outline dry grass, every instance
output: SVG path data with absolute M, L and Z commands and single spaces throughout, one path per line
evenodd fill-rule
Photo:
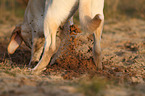
M 144 7 L 145 1 L 145 0 L 132 0 L 134 1 L 130 0 L 105 0 L 105 6 L 104 11 L 105 15 L 105 19 L 109 19 L 112 18 L 117 19 L 121 20 L 119 19 L 134 18 L 138 18 L 145 19 L 145 13 L 144 15 L 145 9 L 145 5 Z M 13 18 L 15 18 L 13 17 L 19 18 L 17 17 L 22 18 L 23 16 L 26 5 L 26 3 L 25 2 L 21 2 L 18 0 L 14 0 L 12 1 L 16 1 L 15 6 L 11 6 L 12 4 L 6 0 L 7 2 L 8 3 L 3 3 L 6 4 L 5 7 L 1 1 L 0 2 L 1 7 L 0 8 L 0 13 L 4 13 L 2 14 L 0 14 L 0 23 L 4 23 L 5 21 L 14 20 Z M 78 14 L 76 14 L 75 19 L 76 22 L 79 23 L 77 22 L 79 18 L 78 19 Z M 24 0 L 22 1 L 26 1 L 28 0 Z M 1 0 L 3 1 L 5 0 Z
M 101 47 L 102 45 L 103 61 L 104 69 L 102 73 L 97 73 L 91 72 L 86 75 L 85 73 L 78 76 L 78 78 L 74 75 L 80 74 L 76 71 L 72 70 L 66 70 L 59 65 L 55 65 L 48 68 L 49 72 L 47 71 L 40 75 L 34 75 L 28 70 L 26 66 L 29 62 L 30 56 L 30 50 L 24 50 L 25 48 L 24 46 L 18 49 L 14 55 L 8 55 L 6 50 L 9 40 L 10 35 L 15 25 L 22 21 L 22 17 L 18 18 L 16 14 L 15 17 L 11 17 L 11 12 L 6 11 L 4 16 L 0 18 L 0 78 L 0 96 L 16 96 L 20 95 L 39 96 L 54 96 L 70 96 L 96 96 L 96 94 L 99 96 L 145 96 L 145 59 L 144 61 L 145 53 L 145 36 L 144 32 L 145 30 L 144 26 L 145 26 L 144 22 L 145 14 L 143 14 L 145 8 L 144 4 L 145 0 L 105 0 L 105 7 L 104 11 L 106 19 L 102 36 Z M 64 80 L 63 75 L 73 78 L 73 80 Z M 120 19 L 120 18 L 127 19 L 122 22 L 115 19 Z M 78 15 L 76 15 L 76 22 L 78 22 Z M 23 17 L 23 12 L 19 12 Z M 133 18 L 141 18 L 139 19 L 131 19 Z M 110 5 L 113 3 L 115 5 Z
M 105 16 L 107 19 L 110 18 L 114 17 L 119 18 L 127 17 L 140 18 L 145 19 L 145 13 L 144 15 L 145 9 L 145 5 L 144 7 L 145 1 L 145 0 L 132 0 L 134 1 L 130 0 L 105 0 L 105 8 L 104 10 Z

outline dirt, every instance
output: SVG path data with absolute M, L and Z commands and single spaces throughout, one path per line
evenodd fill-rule
M 123 96 L 145 96 L 145 82 L 144 84 L 145 78 L 145 44 L 145 21 L 138 19 L 131 19 L 119 22 L 115 20 L 106 20 L 104 26 L 101 43 L 103 58 L 103 70 L 97 70 L 93 62 L 92 55 L 93 39 L 93 35 L 91 34 L 84 33 L 72 26 L 72 31 L 71 29 L 70 35 L 65 37 L 65 41 L 64 39 L 59 50 L 60 51 L 58 57 L 53 65 L 48 65 L 46 70 L 40 75 L 35 75 L 28 71 L 28 65 L 30 58 L 30 51 L 24 44 L 12 55 L 7 54 L 7 47 L 11 33 L 14 28 L 14 25 L 4 24 L 0 24 L 0 30 L 1 34 L 0 39 L 0 88 L 0 95 L 5 96 L 12 95 L 40 95 L 45 96 L 49 93 L 49 96 L 57 96 L 59 93 L 59 96 L 94 96 L 94 94 L 99 94 L 106 96 L 114 96 L 118 95 Z M 84 89 L 80 83 L 82 81 L 89 82 L 93 82 L 91 78 L 101 78 L 107 82 L 108 82 L 103 89 L 98 92 L 93 94 L 92 87 L 88 87 Z M 80 87 L 85 91 L 78 91 Z M 89 85 L 85 83 L 84 85 Z M 84 90 L 90 88 L 86 91 Z

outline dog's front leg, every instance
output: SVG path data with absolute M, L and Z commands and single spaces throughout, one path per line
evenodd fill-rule
M 32 65 L 36 65 L 38 63 L 43 50 L 44 40 L 45 42 L 44 37 L 40 36 L 37 34 L 38 35 L 34 34 L 36 35 L 33 34 L 32 43 L 31 56 L 30 63 L 29 61 L 29 66 Z
M 47 29 L 49 30 L 45 29 L 48 30 L 44 32 L 45 37 L 45 41 L 44 50 L 42 57 L 39 62 L 32 70 L 41 71 L 47 66 L 52 56 L 55 52 L 56 48 L 56 34 L 58 26 L 53 22 L 54 23 L 49 23 L 53 25 L 49 27 L 50 26 L 46 24 L 48 23 L 44 23 L 44 28 L 50 27 Z M 45 27 L 46 26 L 48 27 Z
M 53 2 L 51 2 L 48 6 L 45 11 L 46 13 L 45 12 L 44 25 L 44 31 L 45 41 L 44 50 L 41 60 L 39 62 L 32 70 L 41 71 L 48 65 L 52 56 L 56 51 L 56 34 L 58 27 L 62 24 L 60 23 L 64 23 L 69 17 L 71 11 L 76 8 L 73 8 L 75 5 L 77 5 L 78 1 L 76 0 L 53 0 Z M 73 11 L 72 16 L 74 13 Z
M 73 15 L 64 25 L 62 29 L 59 30 L 60 34 L 59 33 L 59 37 L 57 37 L 57 47 L 56 45 L 57 49 L 56 47 L 56 52 L 52 58 L 50 64 L 51 65 L 53 65 L 54 64 L 56 59 L 60 57 L 59 56 L 61 53 L 61 40 L 65 40 L 63 39 L 67 37 L 66 36 L 70 35 L 69 30 L 70 32 L 70 26 L 74 24 L 73 21 Z

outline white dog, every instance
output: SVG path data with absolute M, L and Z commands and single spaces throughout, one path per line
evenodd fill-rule
M 65 22 L 68 21 L 71 16 L 73 16 L 73 15 L 78 8 L 79 8 L 79 13 L 81 26 L 83 30 L 90 33 L 94 33 L 94 46 L 93 51 L 94 57 L 94 61 L 96 65 L 99 69 L 102 69 L 102 65 L 101 50 L 100 43 L 101 39 L 101 35 L 104 21 L 103 6 L 104 8 L 104 0 L 45 0 L 49 2 L 48 6 L 46 7 L 44 21 L 44 32 L 45 40 L 44 51 L 42 57 L 36 66 L 32 69 L 30 70 L 42 71 L 49 63 L 52 56 L 55 52 L 56 48 L 56 35 L 58 27 Z M 37 4 L 36 6 L 38 7 Z
M 11 40 L 8 46 L 8 52 L 11 54 L 13 54 L 17 48 L 21 45 L 21 44 L 23 40 L 25 44 L 30 48 L 31 48 L 31 59 L 29 65 L 32 63 L 38 62 L 40 58 L 41 54 L 43 50 L 44 42 L 45 42 L 43 28 L 44 18 L 45 6 L 49 6 L 47 5 L 49 4 L 51 0 L 29 0 L 27 7 L 25 11 L 24 19 L 23 23 L 22 23 L 18 25 L 17 25 L 13 32 L 11 36 Z M 67 26 L 74 23 L 73 22 L 71 18 L 69 21 L 70 23 L 68 23 L 64 24 Z

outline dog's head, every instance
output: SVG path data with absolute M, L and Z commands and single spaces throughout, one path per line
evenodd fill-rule
M 21 25 L 17 25 L 19 26 L 16 26 L 12 33 L 10 41 L 7 49 L 8 49 L 8 53 L 13 54 L 16 50 L 21 44 L 23 42 L 23 40 L 26 45 L 27 46 L 30 48 L 31 48 L 31 46 L 28 40 L 24 39 L 24 37 L 22 33 L 22 30 Z M 31 34 L 30 33 L 30 35 L 31 35 Z M 26 38 L 26 37 L 25 36 L 25 38 Z

